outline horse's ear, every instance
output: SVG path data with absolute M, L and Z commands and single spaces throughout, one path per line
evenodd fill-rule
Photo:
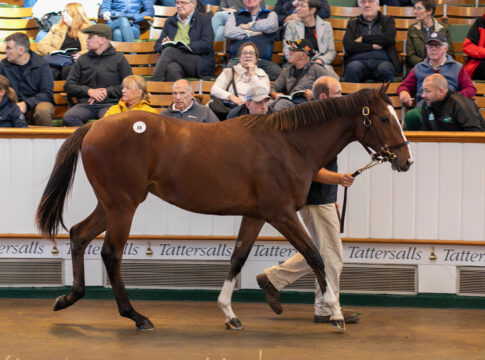
M 388 81 L 382 85 L 379 89 L 378 93 L 380 94 L 378 95 L 382 95 L 386 94 L 388 89 L 390 85 L 390 82 Z

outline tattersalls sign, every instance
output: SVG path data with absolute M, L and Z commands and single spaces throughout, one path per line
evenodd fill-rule
M 418 244 L 382 244 L 344 243 L 344 262 L 348 263 L 385 264 L 430 264 L 472 266 L 485 266 L 485 246 L 458 246 L 438 245 L 434 246 Z M 150 241 L 138 240 L 129 240 L 124 249 L 124 258 L 129 259 L 192 260 L 229 260 L 234 248 L 234 241 L 154 240 Z M 0 246 L 0 258 L 54 258 L 71 259 L 69 240 L 57 240 L 57 253 L 53 252 L 53 243 L 47 240 L 31 239 L 2 239 Z M 256 261 L 261 260 L 283 261 L 297 252 L 289 243 L 280 241 L 257 241 L 251 250 L 248 260 Z M 103 244 L 102 240 L 94 240 L 87 246 L 85 253 L 85 259 L 100 259 Z

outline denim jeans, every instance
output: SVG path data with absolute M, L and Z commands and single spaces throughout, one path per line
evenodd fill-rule
M 129 20 L 125 17 L 121 17 L 117 19 L 110 22 L 109 25 L 113 33 L 113 41 L 124 42 L 133 42 L 134 40 L 139 38 L 140 34 L 139 25 L 137 24 L 131 24 Z
M 224 29 L 227 19 L 229 15 L 229 12 L 225 11 L 220 11 L 215 14 L 214 15 L 211 20 L 212 26 L 214 33 L 214 41 L 223 41 L 225 40 L 224 33 Z

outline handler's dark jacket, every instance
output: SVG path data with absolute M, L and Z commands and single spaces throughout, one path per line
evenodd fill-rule
M 334 203 L 337 201 L 337 191 L 338 185 L 333 185 L 316 182 L 312 182 L 307 199 L 306 205 L 321 205 L 325 204 Z M 338 172 L 337 158 L 336 158 L 324 167 L 328 170 L 330 171 Z
M 401 73 L 401 68 L 395 47 L 395 41 L 396 31 L 394 17 L 384 15 L 379 11 L 372 29 L 372 34 L 364 34 L 364 30 L 367 26 L 366 23 L 361 15 L 349 21 L 345 33 L 343 40 L 344 49 L 346 54 L 345 59 L 345 64 L 352 60 L 353 55 L 366 52 L 379 51 L 372 48 L 372 44 L 376 44 L 382 46 L 389 60 L 395 68 L 396 73 Z M 360 37 L 362 35 L 362 42 L 355 42 L 354 40 Z
M 423 107 L 422 111 L 423 123 L 423 130 L 434 131 L 485 131 L 485 122 L 480 113 L 478 108 L 474 102 L 461 94 L 449 91 L 442 101 L 434 102 L 427 106 Z
M 110 45 L 101 55 L 97 55 L 94 51 L 89 51 L 81 56 L 75 63 L 65 83 L 64 88 L 68 95 L 76 97 L 82 103 L 86 103 L 89 99 L 88 90 L 91 88 L 107 88 L 107 98 L 100 103 L 117 103 L 122 95 L 122 81 L 127 76 L 132 75 L 132 70 L 130 65 L 122 53 L 118 53 L 114 47 Z
M 196 57 L 196 69 L 199 78 L 205 78 L 212 77 L 214 74 L 215 65 L 213 45 L 214 39 L 214 33 L 212 28 L 210 16 L 200 12 L 196 9 L 190 21 L 189 35 L 190 41 L 189 45 Z M 159 53 L 163 52 L 162 41 L 167 36 L 172 40 L 174 39 L 178 29 L 178 24 L 177 13 L 166 20 L 162 33 L 155 44 L 154 50 Z
M 29 50 L 30 58 L 26 65 L 20 66 L 10 62 L 5 57 L 0 63 L 0 75 L 4 75 L 9 81 L 12 88 L 16 91 L 19 102 L 25 102 L 29 110 L 34 109 L 37 104 L 41 102 L 49 102 L 53 103 L 53 86 L 54 82 L 50 68 L 48 63 L 43 60 L 39 55 Z

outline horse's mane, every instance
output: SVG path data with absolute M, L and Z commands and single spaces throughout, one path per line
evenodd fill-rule
M 337 118 L 354 116 L 362 111 L 362 107 L 369 106 L 370 94 L 375 91 L 371 89 L 363 89 L 359 91 L 348 95 L 336 98 L 328 98 L 324 100 L 306 102 L 300 105 L 291 107 L 271 114 L 259 115 L 245 116 L 243 123 L 245 127 L 256 128 L 266 132 L 279 131 L 290 131 L 298 128 L 317 124 Z M 386 102 L 391 103 L 387 96 L 383 96 Z

